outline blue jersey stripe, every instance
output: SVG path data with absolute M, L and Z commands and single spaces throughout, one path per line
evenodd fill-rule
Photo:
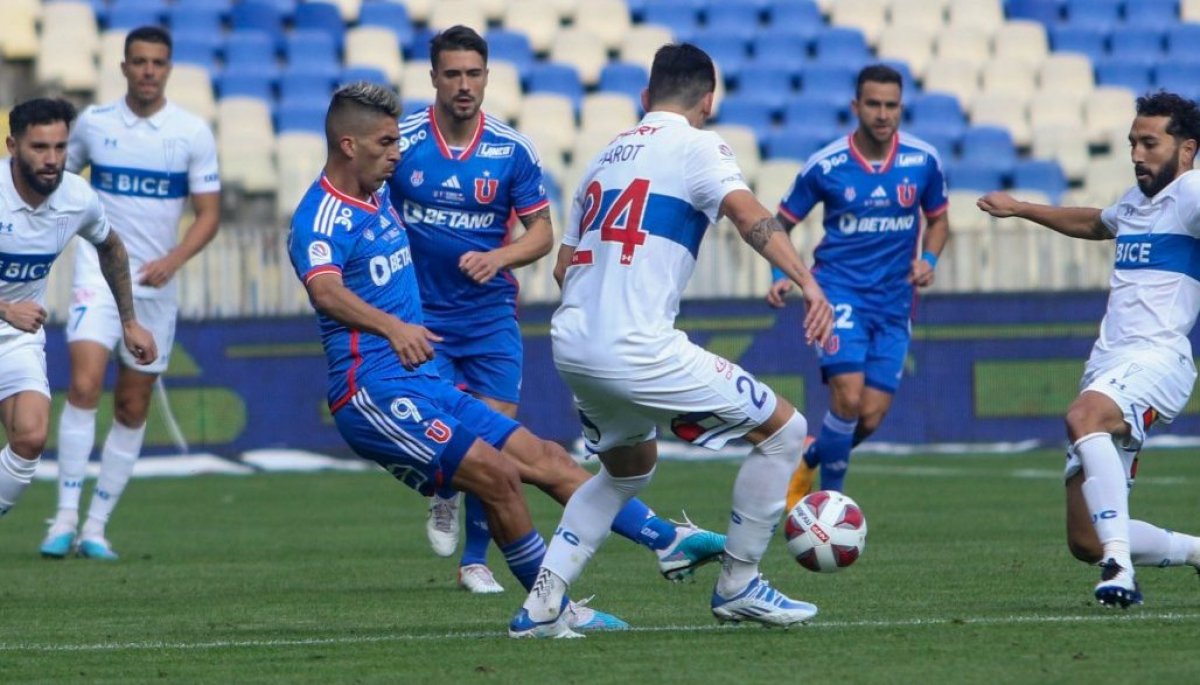
M 168 172 L 92 164 L 91 183 L 96 189 L 110 194 L 161 199 L 179 199 L 188 197 L 188 176 L 186 172 Z
M 697 210 L 684 200 L 666 195 L 650 193 L 643 214 L 640 229 L 645 232 L 674 242 L 686 248 L 694 258 L 697 257 L 700 244 L 708 227 L 708 220 L 704 213 Z M 585 230 L 589 231 L 599 229 L 617 198 L 625 189 L 615 189 L 604 192 L 599 210 L 590 224 Z M 617 217 L 617 223 L 623 224 L 625 217 Z
M 1200 281 L 1200 240 L 1190 235 L 1180 234 L 1135 234 L 1118 236 L 1116 243 L 1115 269 L 1152 269 L 1182 274 Z

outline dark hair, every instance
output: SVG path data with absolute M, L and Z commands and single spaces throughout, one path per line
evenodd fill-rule
M 1200 109 L 1195 102 L 1172 92 L 1160 90 L 1158 92 L 1141 96 L 1136 101 L 1136 116 L 1170 117 L 1165 131 L 1178 140 L 1193 139 L 1200 145 Z
M 899 71 L 889 66 L 882 64 L 872 64 L 861 69 L 857 77 L 855 98 L 861 97 L 863 85 L 867 82 L 880 83 L 895 83 L 902 91 L 903 87 L 903 81 L 902 76 Z
M 354 128 L 361 120 L 361 115 L 379 115 L 398 120 L 402 111 L 400 101 L 396 94 L 388 87 L 363 81 L 359 81 L 339 87 L 333 94 L 325 119 L 325 131 L 328 145 L 331 149 L 337 145 L 338 138 L 345 133 L 347 128 Z
M 716 71 L 712 60 L 706 52 L 691 43 L 663 45 L 655 54 L 649 78 L 648 99 L 651 106 L 666 101 L 676 102 L 686 108 L 692 108 L 703 97 L 716 89 Z
M 20 138 L 30 126 L 50 124 L 61 121 L 69 128 L 76 115 L 75 107 L 65 99 L 51 98 L 35 98 L 19 104 L 10 111 L 9 118 L 10 133 L 15 138 Z
M 168 57 L 170 57 L 173 51 L 173 43 L 169 32 L 161 27 L 155 26 L 141 26 L 130 31 L 125 38 L 124 47 L 124 55 L 128 56 L 132 44 L 136 41 L 162 44 L 166 46 L 168 50 Z
M 462 25 L 456 25 L 436 34 L 430 41 L 430 59 L 432 67 L 436 69 L 438 65 L 438 60 L 441 52 L 449 50 L 467 50 L 477 52 L 483 59 L 485 66 L 488 60 L 488 46 L 486 41 L 472 28 Z

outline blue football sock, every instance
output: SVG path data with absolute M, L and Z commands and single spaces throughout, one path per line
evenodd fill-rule
M 676 530 L 673 524 L 660 518 L 639 499 L 635 498 L 627 502 L 617 515 L 611 527 L 612 531 L 652 550 L 659 550 L 667 548 L 675 540 Z
M 529 533 L 509 544 L 500 546 L 501 551 L 506 559 L 509 569 L 527 591 L 531 590 L 536 579 L 546 551 L 545 543 L 535 529 L 531 529 Z
M 817 439 L 813 446 L 815 454 L 819 456 L 821 473 L 820 482 L 822 490 L 843 491 L 845 477 L 848 470 L 853 439 L 858 419 L 844 419 L 831 412 L 827 412 Z
M 465 542 L 462 556 L 460 562 L 460 566 L 465 566 L 473 564 L 482 564 L 486 565 L 488 548 L 491 541 L 491 536 L 484 510 L 479 498 L 467 492 L 464 496 L 465 520 Z

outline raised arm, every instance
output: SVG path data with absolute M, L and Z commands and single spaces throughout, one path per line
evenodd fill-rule
M 1075 238 L 1090 240 L 1106 240 L 1113 239 L 1113 235 L 1101 220 L 1101 210 L 1096 208 L 1076 207 L 1060 207 L 1020 201 L 1006 193 L 997 190 L 982 197 L 977 201 L 977 206 L 983 211 L 997 218 L 1017 217 L 1032 221 L 1064 235 Z
M 807 343 L 817 342 L 823 345 L 830 335 L 833 319 L 832 310 L 821 289 L 791 243 L 782 225 L 749 191 L 740 189 L 727 193 L 720 204 L 721 214 L 728 217 L 734 224 L 742 238 L 746 242 L 800 287 L 806 303 L 805 326 Z
M 442 340 L 423 326 L 407 323 L 367 303 L 346 287 L 340 274 L 335 272 L 324 272 L 313 276 L 306 282 L 305 287 L 315 308 L 321 313 L 351 328 L 374 334 L 386 339 L 406 369 L 413 369 L 434 358 L 434 351 L 430 343 Z

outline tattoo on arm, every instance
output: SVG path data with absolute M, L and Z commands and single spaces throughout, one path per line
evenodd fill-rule
M 527 229 L 542 220 L 550 223 L 551 216 L 549 207 L 545 207 L 529 214 L 520 216 L 521 222 Z
M 135 316 L 132 293 L 132 286 L 127 251 L 115 232 L 110 231 L 108 238 L 102 243 L 96 246 L 102 273 L 114 297 L 118 308 L 120 319 L 123 323 L 133 320 Z
M 783 232 L 783 229 L 779 222 L 773 217 L 768 217 L 762 219 L 755 223 L 751 229 L 746 233 L 746 242 L 750 245 L 757 251 L 761 253 L 768 243 L 772 235 L 777 232 Z

